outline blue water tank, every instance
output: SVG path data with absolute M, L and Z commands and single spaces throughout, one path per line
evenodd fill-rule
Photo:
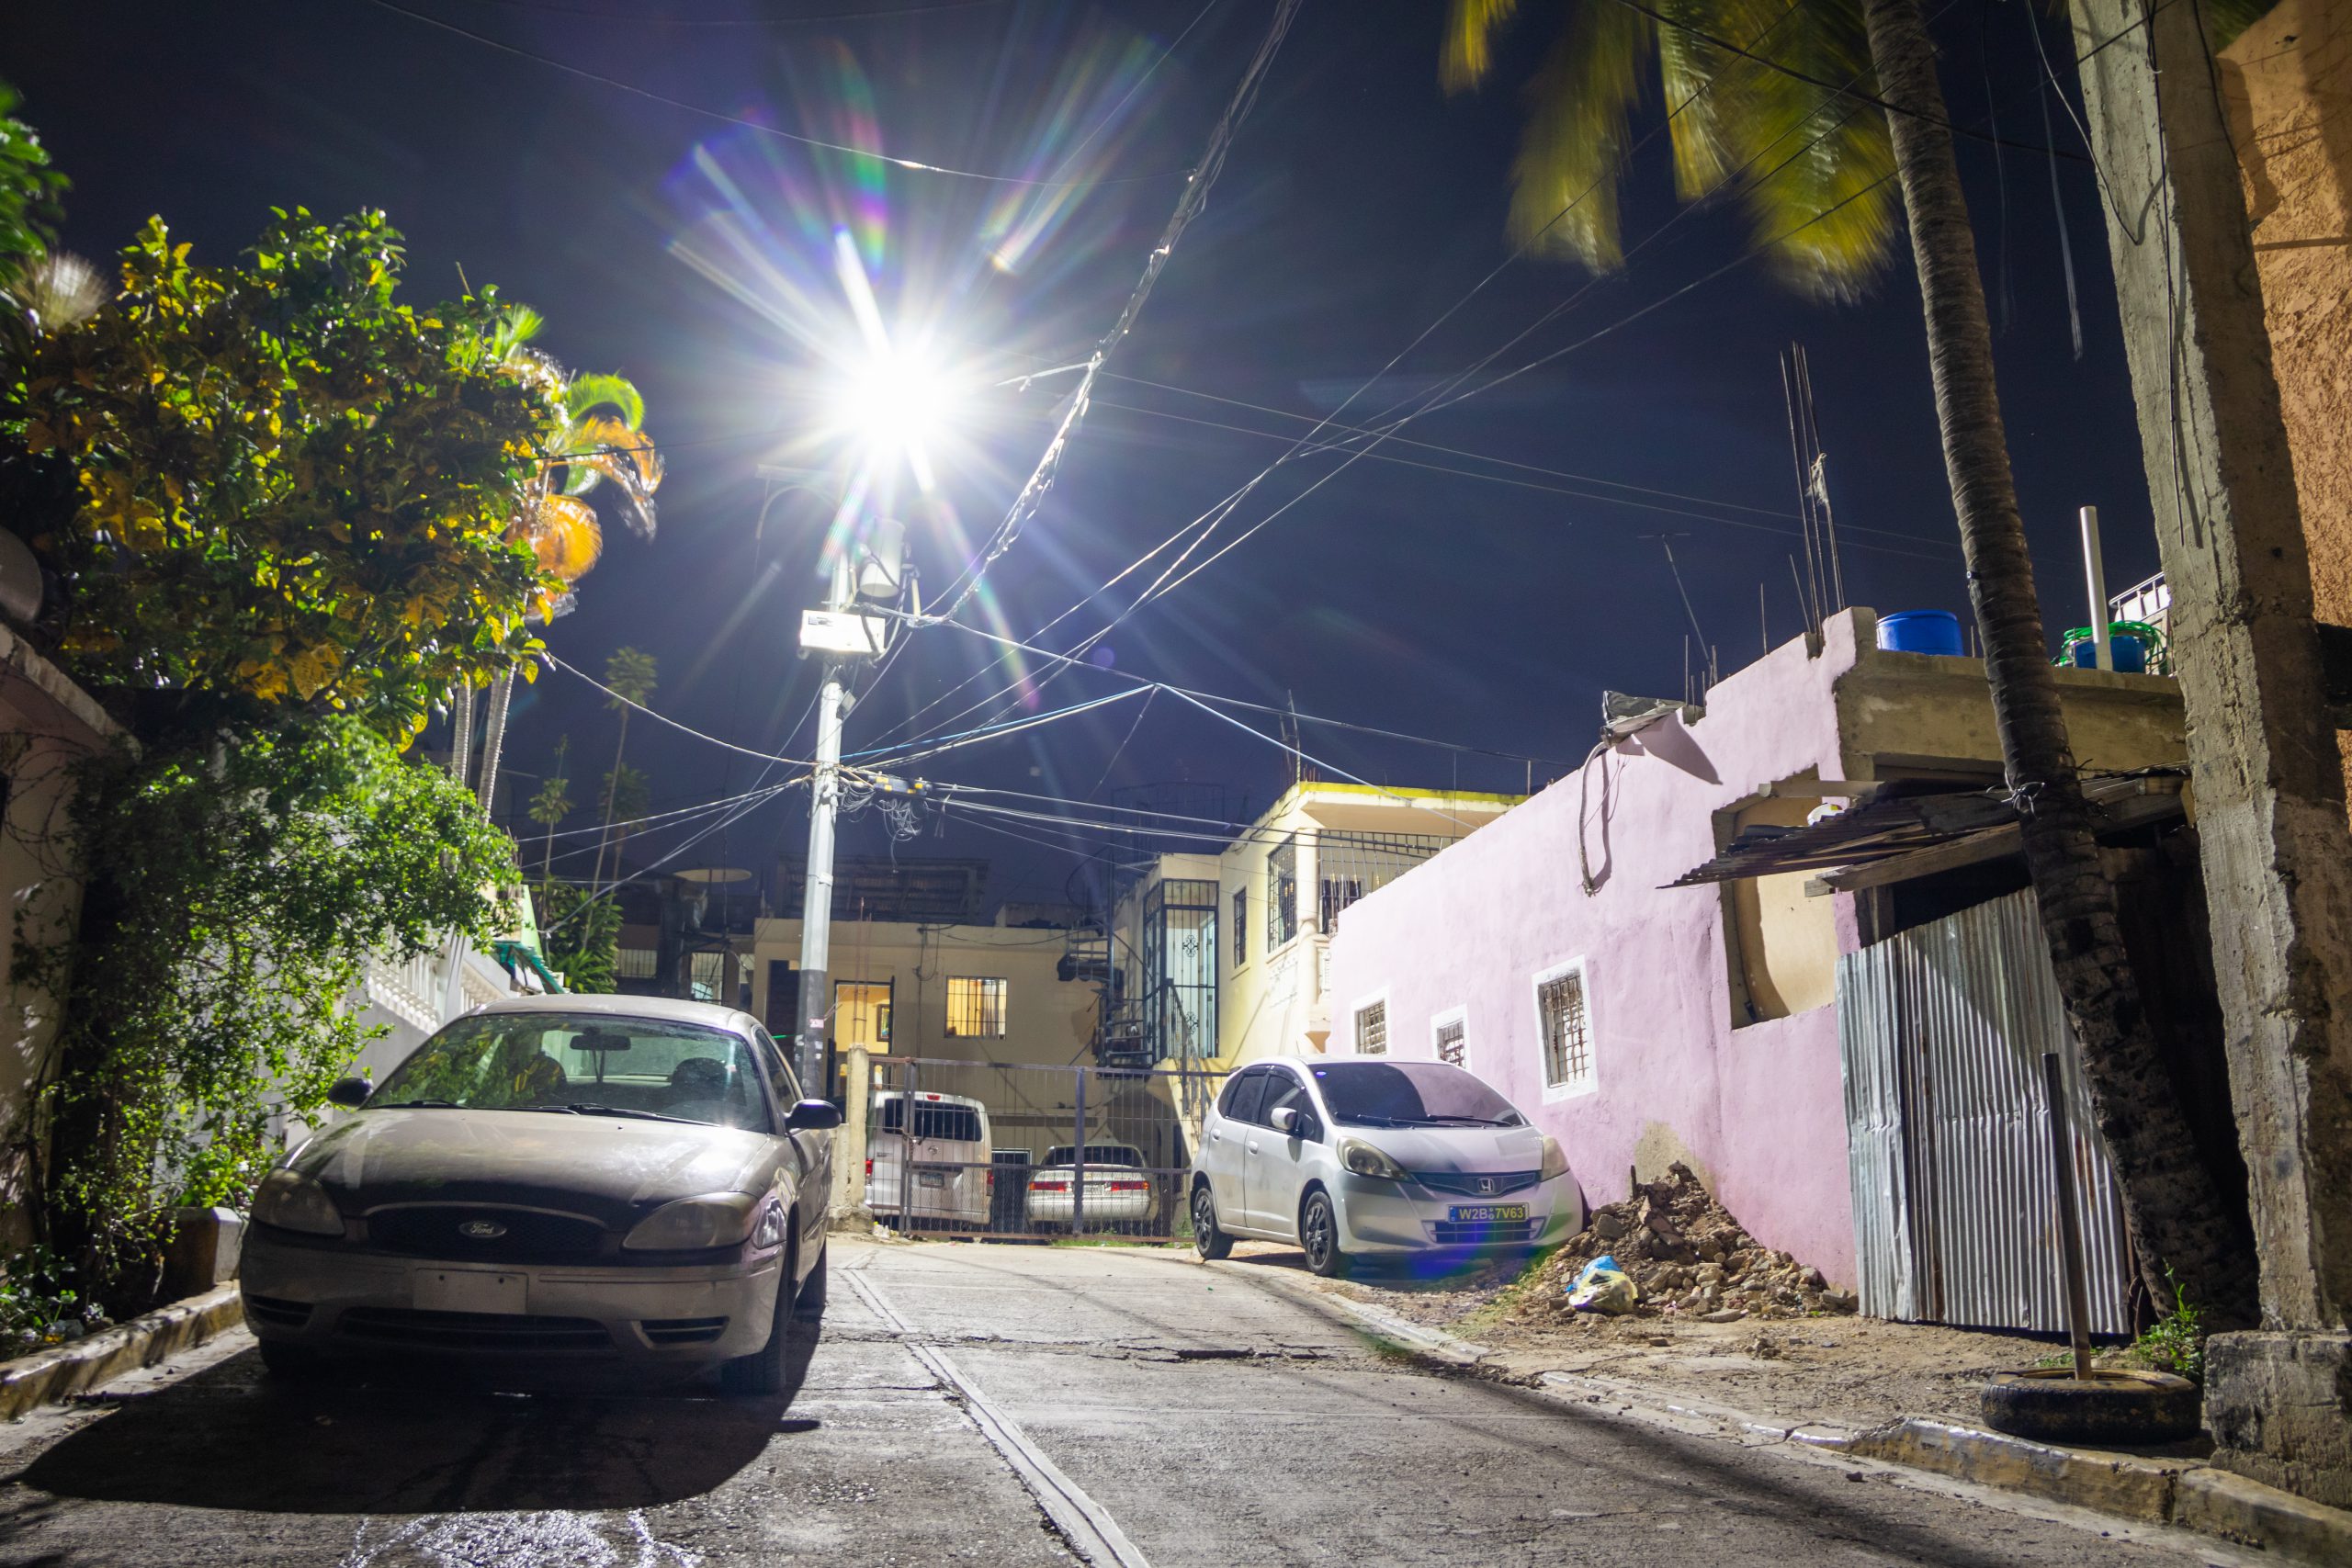
M 2146 652 L 2141 638 L 2132 635 L 2110 631 L 2110 653 L 2113 670 L 2119 672 L 2144 673 L 2146 670 Z M 2075 668 L 2096 669 L 2096 646 L 2091 641 L 2086 640 L 2073 645 L 2072 652 Z
M 1879 618 L 1876 634 L 1877 647 L 1886 650 L 1957 657 L 1963 653 L 1960 622 L 1954 614 L 1938 610 L 1919 610 L 1889 614 Z

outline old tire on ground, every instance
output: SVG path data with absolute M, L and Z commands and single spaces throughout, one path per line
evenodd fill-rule
M 261 1338 L 258 1342 L 259 1357 L 266 1370 L 273 1379 L 291 1382 L 316 1382 L 327 1371 L 327 1360 L 319 1351 L 310 1347 Z
M 2200 1429 L 2200 1393 L 2197 1384 L 2169 1373 L 2134 1371 L 2097 1371 L 2088 1382 L 2075 1379 L 2072 1367 L 1994 1374 L 1982 1388 L 1981 1405 L 1984 1420 L 1996 1430 L 2030 1439 L 2068 1444 L 2156 1444 L 2184 1439 Z
M 1351 1261 L 1340 1244 L 1335 1208 L 1328 1193 L 1319 1189 L 1310 1192 L 1302 1206 L 1299 1227 L 1300 1243 L 1310 1271 L 1324 1278 L 1342 1278 L 1348 1273 Z
M 1233 1247 L 1233 1237 L 1222 1230 L 1217 1222 L 1213 1195 L 1208 1183 L 1204 1179 L 1196 1185 L 1192 1201 L 1191 1213 L 1196 1249 L 1204 1260 L 1216 1260 L 1228 1258 Z
M 797 1302 L 791 1280 L 797 1262 L 788 1252 L 782 1261 L 769 1337 L 760 1350 L 720 1363 L 719 1381 L 722 1392 L 730 1395 L 769 1396 L 783 1392 L 794 1331 Z

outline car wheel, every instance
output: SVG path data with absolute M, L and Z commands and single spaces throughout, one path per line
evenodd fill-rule
M 820 1246 L 819 1257 L 800 1288 L 795 1303 L 795 1313 L 799 1318 L 811 1321 L 821 1317 L 828 1298 L 829 1247 Z
M 1206 1260 L 1219 1260 L 1230 1256 L 1234 1237 L 1222 1230 L 1217 1222 L 1213 1194 L 1207 1182 L 1204 1181 L 1196 1185 L 1192 1201 L 1191 1213 L 1196 1247 L 1201 1258 Z
M 790 1348 L 796 1303 L 791 1283 L 791 1272 L 797 1265 L 788 1254 L 784 1262 L 785 1275 L 779 1280 L 769 1337 L 760 1350 L 724 1362 L 719 1370 L 722 1392 L 735 1395 L 758 1396 L 777 1394 L 784 1389 L 786 1360 Z
M 292 1382 L 317 1382 L 327 1371 L 326 1359 L 315 1349 L 310 1347 L 266 1339 L 258 1341 L 259 1355 L 264 1367 L 273 1379 Z
M 1303 1207 L 1300 1224 L 1300 1240 L 1310 1271 L 1327 1278 L 1341 1278 L 1348 1272 L 1349 1259 L 1340 1244 L 1335 1210 L 1328 1193 L 1318 1190 L 1309 1194 Z

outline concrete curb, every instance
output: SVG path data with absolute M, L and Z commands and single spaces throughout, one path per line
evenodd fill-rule
M 1541 1373 L 1537 1392 L 1596 1406 L 1667 1429 L 1759 1446 L 1792 1444 L 1818 1452 L 1892 1464 L 2147 1524 L 2178 1528 L 2262 1550 L 2280 1561 L 2333 1565 L 2352 1562 L 2352 1512 L 2329 1507 L 2201 1461 L 2064 1449 L 1986 1431 L 1911 1416 L 1859 1433 L 1826 1423 L 1792 1425 L 1621 1380 L 1554 1371 Z M 1248 1279 L 1442 1371 L 1475 1369 L 1494 1353 L 1488 1348 L 1264 1269 L 1249 1269 Z
M 91 1389 L 130 1371 L 153 1365 L 243 1324 L 242 1303 L 237 1284 L 232 1281 L 88 1337 L 0 1364 L 0 1419 L 16 1419 L 35 1407 Z

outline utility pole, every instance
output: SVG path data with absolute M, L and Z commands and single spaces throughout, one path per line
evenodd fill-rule
M 835 817 L 839 799 L 842 730 L 845 713 L 845 659 L 828 651 L 817 710 L 817 739 L 804 892 L 795 1067 L 807 1093 L 823 1092 L 827 1031 L 831 1010 L 829 983 L 830 926 L 834 875 Z M 846 618 L 854 597 L 854 583 L 846 549 L 833 564 L 823 613 Z M 802 645 L 810 647 L 808 627 L 804 624 Z

